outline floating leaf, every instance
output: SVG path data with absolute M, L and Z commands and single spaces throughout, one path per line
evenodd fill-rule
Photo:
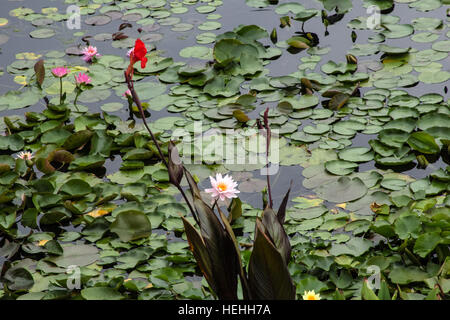
M 367 188 L 363 182 L 358 178 L 353 178 L 353 179 L 344 176 L 333 182 L 326 184 L 322 185 L 315 189 L 316 193 L 321 197 L 326 200 L 332 202 L 339 203 L 351 201 L 358 199 L 364 196 L 367 192 Z
M 150 236 L 151 232 L 151 226 L 150 222 L 148 218 L 143 212 L 137 211 L 129 210 L 131 211 L 125 211 L 118 214 L 115 220 L 110 227 L 111 231 L 115 233 L 120 237 L 121 241 L 126 242 Z

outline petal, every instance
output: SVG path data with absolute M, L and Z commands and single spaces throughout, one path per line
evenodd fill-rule
M 148 60 L 146 57 L 143 57 L 141 61 L 141 67 L 143 70 L 146 66 L 146 64 Z

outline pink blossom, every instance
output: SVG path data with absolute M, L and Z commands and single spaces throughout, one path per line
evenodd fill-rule
M 134 48 L 132 48 L 127 52 L 127 56 L 130 57 L 130 55 L 134 52 Z
M 122 96 L 127 98 L 132 96 L 131 92 L 129 89 L 123 94 L 122 95 Z
M 91 78 L 87 75 L 83 73 L 79 73 L 77 77 L 77 75 L 74 76 L 77 84 L 89 84 L 91 82 Z
M 56 77 L 60 78 L 64 77 L 69 73 L 69 69 L 64 67 L 58 67 L 53 69 L 52 70 L 52 74 Z
M 241 192 L 236 189 L 237 183 L 233 181 L 233 178 L 228 175 L 224 177 L 219 173 L 216 174 L 216 179 L 210 176 L 210 181 L 213 188 L 205 189 L 205 192 L 210 193 L 213 199 L 219 199 L 223 201 L 227 198 L 231 199 L 232 198 L 237 198 L 236 194 Z
M 82 52 L 84 56 L 83 55 L 82 59 L 87 62 L 91 62 L 93 57 L 100 57 L 100 54 L 98 54 L 97 48 L 92 46 L 88 46 L 88 47 L 83 48 L 81 52 Z

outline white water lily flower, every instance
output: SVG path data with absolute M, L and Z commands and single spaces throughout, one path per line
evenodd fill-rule
M 237 183 L 233 181 L 233 178 L 227 174 L 224 178 L 221 173 L 217 173 L 215 180 L 211 175 L 210 179 L 212 187 L 213 188 L 205 189 L 205 192 L 210 193 L 214 200 L 221 199 L 219 200 L 224 201 L 226 197 L 229 199 L 233 198 L 237 198 L 237 193 L 241 192 L 236 189 Z
M 17 157 L 24 160 L 31 160 L 34 156 L 32 152 L 28 151 L 22 151 L 17 154 Z

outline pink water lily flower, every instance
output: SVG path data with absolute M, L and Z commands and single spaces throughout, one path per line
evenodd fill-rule
M 98 52 L 97 48 L 92 46 L 88 46 L 88 47 L 83 48 L 81 52 L 82 52 L 84 56 L 83 55 L 82 59 L 87 62 L 91 62 L 93 57 L 99 57 L 101 56 Z
M 79 85 L 82 84 L 89 84 L 91 82 L 91 78 L 87 75 L 83 73 L 79 73 L 77 77 L 77 75 L 74 76 L 77 84 Z
M 216 180 L 210 175 L 210 181 L 213 188 L 205 189 L 205 192 L 210 193 L 214 200 L 219 200 L 224 201 L 226 197 L 229 199 L 233 198 L 237 198 L 237 193 L 241 192 L 236 189 L 237 183 L 233 181 L 233 179 L 231 176 L 227 175 L 224 177 L 219 173 L 216 174 Z
M 58 67 L 53 69 L 52 68 L 52 73 L 55 77 L 60 78 L 64 77 L 69 73 L 69 69 L 64 67 Z
M 131 91 L 129 89 L 124 93 L 123 92 L 122 96 L 128 98 L 128 97 L 132 97 Z

